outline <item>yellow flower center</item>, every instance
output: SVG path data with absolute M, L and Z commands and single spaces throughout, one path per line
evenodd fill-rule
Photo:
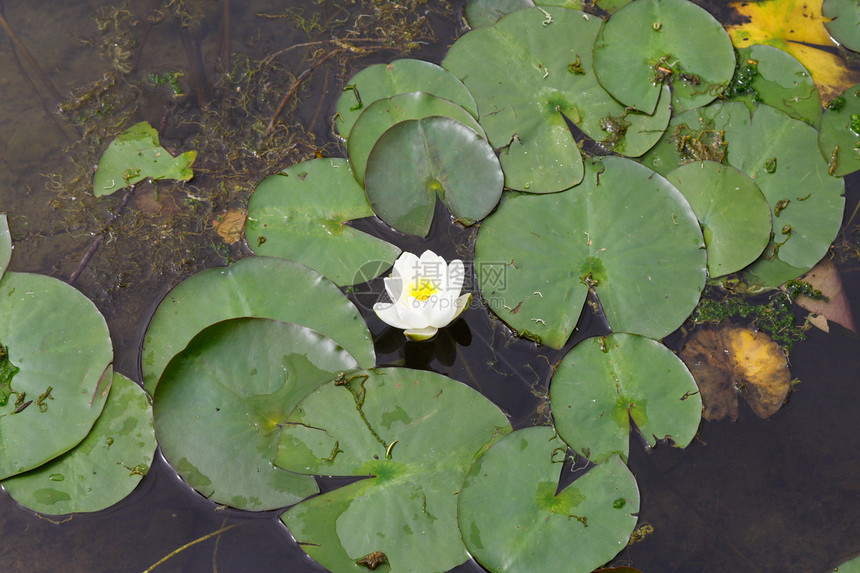
M 425 301 L 439 292 L 438 287 L 431 281 L 427 279 L 419 279 L 409 285 L 409 295 L 419 301 Z

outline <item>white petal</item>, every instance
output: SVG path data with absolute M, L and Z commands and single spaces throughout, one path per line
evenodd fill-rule
M 439 287 L 444 286 L 447 274 L 447 264 L 444 258 L 435 254 L 431 250 L 427 250 L 420 256 L 421 278 L 429 280 Z
M 410 328 L 411 325 L 402 320 L 395 304 L 391 303 L 376 303 L 373 308 L 373 309 L 377 316 L 387 324 L 396 328 L 405 329 Z
M 392 278 L 396 279 L 400 279 L 402 284 L 408 284 L 414 280 L 421 266 L 418 258 L 415 254 L 408 252 L 403 252 L 394 263 L 392 274 Z
M 428 305 L 425 312 L 425 316 L 429 325 L 438 328 L 446 327 L 453 319 L 457 311 L 456 300 L 452 297 L 435 295 L 428 300 Z
M 398 302 L 401 296 L 403 289 L 403 285 L 402 281 L 398 278 L 391 278 L 385 277 L 384 282 L 385 288 L 392 302 Z
M 467 293 L 462 295 L 456 300 L 456 304 L 457 310 L 452 320 L 456 320 L 464 310 L 468 307 L 472 297 L 471 293 Z
M 439 329 L 432 327 L 427 327 L 420 329 L 409 329 L 404 332 L 405 336 L 411 340 L 418 341 L 422 341 L 427 340 L 433 337 Z
M 455 258 L 448 266 L 447 272 L 446 289 L 450 296 L 459 296 L 465 277 L 465 267 L 463 261 Z

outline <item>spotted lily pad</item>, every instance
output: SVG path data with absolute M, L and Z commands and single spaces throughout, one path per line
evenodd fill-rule
M 375 365 L 375 355 L 370 334 L 357 309 L 335 285 L 317 272 L 293 261 L 269 257 L 251 257 L 238 261 L 229 267 L 207 269 L 186 280 L 171 291 L 159 305 L 147 330 L 141 359 L 145 388 L 152 394 L 165 367 L 172 357 L 183 349 L 194 336 L 205 327 L 229 318 L 248 317 L 270 318 L 303 325 L 333 339 L 358 361 L 359 365 L 369 367 Z
M 749 47 L 737 49 L 738 67 L 727 94 L 731 100 L 744 101 L 752 113 L 757 103 L 763 103 L 779 109 L 791 117 L 817 127 L 821 117 L 822 106 L 819 94 L 808 70 L 791 54 L 773 46 L 756 44 Z
M 391 266 L 401 251 L 397 246 L 347 226 L 346 221 L 370 216 L 374 214 L 360 185 L 356 182 L 349 164 L 344 158 L 310 160 L 294 165 L 277 174 L 264 179 L 257 187 L 249 202 L 247 223 L 245 229 L 248 242 L 257 254 L 281 257 L 299 262 L 318 271 L 338 285 L 348 285 L 354 283 L 360 270 L 368 268 L 368 263 L 379 262 L 380 272 Z M 374 277 L 361 277 L 361 282 Z
M 822 151 L 830 162 L 830 171 L 837 176 L 843 176 L 860 169 L 860 83 L 849 88 L 830 104 L 822 115 L 819 142 Z
M 574 449 L 592 461 L 600 462 L 618 454 L 627 459 L 631 418 L 651 446 L 655 446 L 658 439 L 670 438 L 676 447 L 686 447 L 697 432 L 701 418 L 702 404 L 694 378 L 679 358 L 659 342 L 641 336 L 619 333 L 608 336 L 587 339 L 576 346 L 563 359 L 553 376 L 550 389 L 552 411 L 559 435 Z
M 706 256 L 699 224 L 687 201 L 670 183 L 643 166 L 623 158 L 611 157 L 586 162 L 587 174 L 581 185 L 559 194 L 506 196 L 495 214 L 484 222 L 477 236 L 475 255 L 479 287 L 490 308 L 514 329 L 557 349 L 567 341 L 580 315 L 589 287 L 595 290 L 612 329 L 660 338 L 679 327 L 697 304 L 706 276 Z
M 758 258 L 769 242 L 771 231 L 771 211 L 765 198 L 752 179 L 732 167 L 709 161 L 698 163 L 688 163 L 667 174 L 666 178 L 685 196 L 701 224 L 708 255 L 708 269 L 711 277 L 716 277 L 739 271 Z
M 102 410 L 110 388 L 113 348 L 106 322 L 93 303 L 73 287 L 57 279 L 42 275 L 7 271 L 0 281 L 0 343 L 6 350 L 10 368 L 4 368 L 0 385 L 0 480 L 39 466 L 71 449 L 86 437 Z
M 480 122 L 494 148 L 498 149 L 507 187 L 534 193 L 556 192 L 577 184 L 582 178 L 582 165 L 568 120 L 609 150 L 630 156 L 641 155 L 656 142 L 668 122 L 670 100 L 668 88 L 653 116 L 627 110 L 607 93 L 598 82 L 592 66 L 592 47 L 601 27 L 601 19 L 578 11 L 553 7 L 542 8 L 536 7 L 510 14 L 492 27 L 469 32 L 454 43 L 442 64 L 461 78 L 475 96 L 480 112 Z M 557 48 L 562 45 L 569 47 L 563 50 Z
M 622 103 L 647 113 L 653 113 L 660 98 L 660 88 L 665 83 L 672 84 L 675 112 L 705 105 L 717 97 L 731 81 L 735 66 L 735 57 L 730 38 L 721 25 L 705 10 L 686 0 L 640 0 L 626 5 L 608 19 L 594 45 L 595 71 L 601 84 Z
M 424 61 L 412 59 L 400 59 L 387 64 L 376 64 L 362 70 L 350 79 L 337 103 L 337 112 L 334 122 L 335 128 L 343 138 L 348 139 L 354 123 L 368 105 L 377 100 L 408 92 L 423 91 L 458 104 L 477 118 L 477 108 L 473 98 L 462 82 L 440 66 Z
M 11 259 L 12 245 L 11 236 L 8 224 L 7 215 L 4 213 L 0 213 L 0 279 L 1 279 Z
M 466 125 L 483 137 L 485 133 L 474 117 L 462 107 L 452 102 L 425 92 L 410 92 L 378 100 L 369 105 L 359 117 L 350 133 L 347 147 L 350 163 L 359 182 L 363 184 L 368 157 L 373 146 L 387 129 L 402 121 L 433 116 L 448 117 Z
M 53 515 L 96 511 L 109 507 L 127 496 L 138 484 L 151 466 L 156 447 L 150 403 L 143 389 L 131 380 L 115 372 L 110 392 L 103 410 L 90 432 L 82 442 L 61 456 L 33 470 L 7 479 L 2 482 L 3 487 L 16 501 L 39 513 Z
M 666 137 L 642 159 L 644 164 L 664 173 L 686 162 L 717 158 L 722 154 L 727 162 L 753 179 L 769 203 L 772 213 L 774 239 L 755 267 L 777 265 L 779 269 L 757 271 L 778 282 L 769 286 L 776 286 L 805 272 L 824 256 L 840 227 L 844 205 L 844 181 L 828 174 L 828 166 L 818 148 L 818 133 L 814 128 L 769 106 L 759 105 L 752 115 L 743 103 L 729 101 L 686 112 L 672 119 Z
M 831 36 L 841 45 L 856 52 L 860 52 L 860 4 L 855 0 L 825 0 L 822 4 L 822 14 L 824 18 L 824 24 Z
M 447 117 L 429 117 L 421 119 L 403 121 L 390 128 L 379 138 L 368 159 L 365 180 L 367 198 L 380 218 L 394 228 L 406 233 L 425 236 L 429 230 L 438 196 L 455 217 L 469 223 L 482 219 L 490 213 L 498 202 L 503 190 L 504 178 L 498 159 L 485 139 L 468 126 Z
M 190 485 L 214 501 L 246 510 L 265 510 L 291 505 L 318 491 L 314 479 L 273 467 L 280 429 L 288 415 L 302 398 L 322 383 L 335 378 L 338 372 L 357 368 L 355 360 L 331 340 L 305 327 L 268 319 L 240 318 L 218 323 L 201 331 L 168 365 L 160 381 L 154 399 L 155 427 L 164 455 Z
M 531 427 L 511 433 L 478 458 L 470 470 L 459 493 L 459 523 L 466 546 L 479 563 L 492 572 L 509 572 L 564 571 L 568 573 L 588 573 L 610 560 L 625 547 L 636 524 L 640 497 L 635 477 L 617 455 L 592 468 L 563 489 L 557 492 L 566 446 L 549 427 Z
M 196 159 L 197 151 L 190 151 L 174 157 L 159 144 L 157 131 L 146 122 L 140 122 L 119 135 L 111 142 L 100 159 L 94 178 L 94 195 L 99 196 L 108 195 L 148 178 L 156 180 L 163 179 L 174 179 L 188 182 L 193 176 L 192 165 Z
M 483 396 L 464 385 L 433 372 L 394 368 L 356 372 L 321 386 L 302 401 L 288 419 L 281 435 L 276 464 L 289 470 L 310 474 L 369 477 L 303 502 L 281 515 L 293 536 L 308 554 L 332 572 L 361 570 L 355 562 L 378 551 L 384 554 L 392 571 L 439 572 L 453 568 L 469 558 L 457 527 L 457 492 L 473 459 L 511 429 L 503 413 Z

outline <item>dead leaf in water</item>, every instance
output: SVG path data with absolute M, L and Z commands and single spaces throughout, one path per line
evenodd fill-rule
M 802 295 L 798 297 L 796 301 L 799 306 L 813 313 L 823 316 L 828 320 L 836 323 L 853 332 L 857 333 L 850 305 L 843 288 L 839 272 L 833 261 L 825 260 L 818 264 L 799 280 L 807 282 L 824 295 L 826 299 L 813 299 Z M 814 321 L 810 321 L 813 325 L 818 326 Z
M 836 46 L 824 25 L 824 19 L 821 12 L 822 0 L 766 0 L 759 2 L 735 2 L 730 4 L 740 15 L 748 19 L 746 23 L 726 27 L 735 46 L 740 49 L 755 44 L 769 44 L 793 55 L 809 70 L 823 100 L 828 102 L 858 81 L 858 74 L 848 68 L 843 58 L 830 51 Z
M 791 385 L 791 377 L 786 357 L 778 345 L 767 334 L 725 323 L 715 327 L 705 327 L 696 331 L 679 354 L 695 378 L 702 395 L 704 420 L 717 420 L 728 417 L 736 421 L 738 414 L 738 392 L 742 393 L 752 411 L 761 418 L 766 418 L 774 414 L 783 404 Z
M 213 221 L 215 229 L 218 234 L 228 245 L 232 245 L 241 239 L 242 233 L 244 229 L 247 213 L 237 209 L 231 209 L 221 215 Z

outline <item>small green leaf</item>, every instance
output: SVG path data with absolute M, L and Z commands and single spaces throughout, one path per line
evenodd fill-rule
M 824 0 L 822 4 L 822 14 L 824 18 L 824 24 L 831 36 L 841 45 L 855 52 L 860 52 L 860 4 L 855 0 Z
M 156 442 L 152 418 L 152 409 L 142 388 L 121 374 L 115 372 L 111 389 L 104 409 L 86 438 L 74 448 L 61 456 L 33 470 L 4 480 L 1 484 L 15 500 L 37 512 L 50 515 L 98 511 L 116 503 L 128 495 L 147 473 L 155 454 Z
M 246 510 L 265 510 L 291 505 L 319 491 L 313 479 L 282 470 L 273 466 L 280 429 L 297 403 L 320 384 L 336 377 L 338 372 L 358 368 L 354 359 L 331 340 L 305 327 L 268 319 L 237 318 L 212 325 L 196 335 L 184 350 L 171 360 L 160 380 L 154 399 L 155 428 L 164 454 L 186 482 L 211 500 Z
M 555 423 L 560 436 L 575 450 L 598 464 L 617 453 L 627 460 L 631 417 L 643 438 L 653 447 L 658 439 L 670 438 L 676 447 L 686 447 L 697 432 L 701 418 L 702 402 L 696 383 L 689 371 L 677 356 L 657 341 L 632 334 L 619 333 L 607 336 L 591 338 L 580 343 L 569 352 L 558 366 L 550 386 L 551 406 Z
M 640 498 L 635 478 L 617 455 L 590 469 L 561 491 L 557 491 L 567 446 L 549 427 L 529 427 L 512 433 L 494 445 L 476 461 L 470 470 L 459 493 L 459 526 L 466 546 L 478 562 L 491 572 L 545 572 L 588 573 L 610 560 L 623 549 L 636 524 Z
M 435 64 L 415 59 L 400 59 L 387 64 L 376 64 L 362 70 L 351 78 L 338 101 L 334 124 L 336 130 L 345 139 L 349 139 L 353 125 L 365 108 L 377 100 L 408 92 L 423 91 L 456 103 L 477 118 L 477 108 L 473 98 L 462 82 L 446 70 Z
M 379 217 L 391 226 L 403 232 L 425 237 L 429 230 L 438 196 L 457 219 L 474 221 L 481 220 L 493 210 L 502 194 L 504 178 L 498 159 L 487 141 L 465 125 L 447 117 L 430 117 L 400 122 L 385 132 L 373 148 L 368 159 L 365 180 L 367 197 Z
M 0 279 L 2 279 L 3 275 L 7 268 L 11 259 L 12 245 L 11 236 L 6 213 L 0 213 Z
M 111 142 L 100 159 L 94 178 L 94 193 L 97 197 L 111 194 L 118 190 L 132 185 L 148 178 L 156 180 L 165 179 L 174 179 L 188 182 L 193 176 L 192 165 L 196 159 L 197 151 L 190 151 L 173 158 L 159 143 L 157 131 L 146 122 L 140 122 L 119 135 Z
M 106 322 L 93 303 L 73 287 L 54 278 L 43 275 L 7 271 L 0 281 L 0 342 L 8 349 L 7 380 L 11 394 L 0 408 L 0 480 L 31 469 L 65 453 L 86 437 L 103 408 L 112 378 L 113 347 Z M 10 380 L 10 365 L 20 369 Z
M 824 156 L 829 160 L 830 172 L 836 176 L 844 176 L 860 169 L 860 84 L 856 84 L 841 94 L 840 98 L 841 105 L 831 106 L 824 110 L 821 120 L 821 126 L 819 136 L 819 145 Z
M 354 177 L 348 161 L 340 158 L 310 160 L 294 165 L 277 174 L 264 179 L 257 187 L 249 202 L 245 233 L 251 248 L 259 255 L 275 256 L 296 261 L 315 269 L 340 286 L 366 281 L 376 276 L 366 276 L 361 272 L 373 266 L 381 272 L 390 267 L 401 251 L 397 246 L 347 226 L 347 221 L 374 215 L 363 190 Z
M 686 0 L 640 0 L 626 5 L 607 20 L 594 46 L 595 71 L 603 87 L 624 104 L 649 114 L 654 111 L 660 96 L 660 89 L 664 83 L 672 84 L 674 111 L 678 112 L 705 105 L 717 97 L 730 82 L 734 71 L 735 57 L 730 38 L 721 25 L 704 9 Z
M 270 318 L 303 325 L 333 339 L 355 358 L 361 366 L 368 367 L 375 365 L 375 354 L 370 334 L 359 312 L 335 285 L 317 272 L 293 261 L 269 257 L 248 257 L 226 268 L 207 269 L 187 279 L 171 291 L 156 309 L 145 336 L 141 362 L 144 378 L 144 386 L 152 395 L 167 363 L 203 328 L 226 319 L 244 317 Z
M 468 559 L 457 525 L 457 494 L 464 476 L 474 458 L 511 430 L 505 415 L 493 404 L 469 387 L 436 373 L 398 368 L 389 368 L 350 373 L 315 390 L 298 405 L 284 425 L 275 464 L 302 473 L 368 478 L 304 501 L 281 516 L 300 546 L 327 569 L 337 572 L 357 570 L 355 561 L 371 553 L 382 550 L 392 570 L 418 573 L 447 571 Z

